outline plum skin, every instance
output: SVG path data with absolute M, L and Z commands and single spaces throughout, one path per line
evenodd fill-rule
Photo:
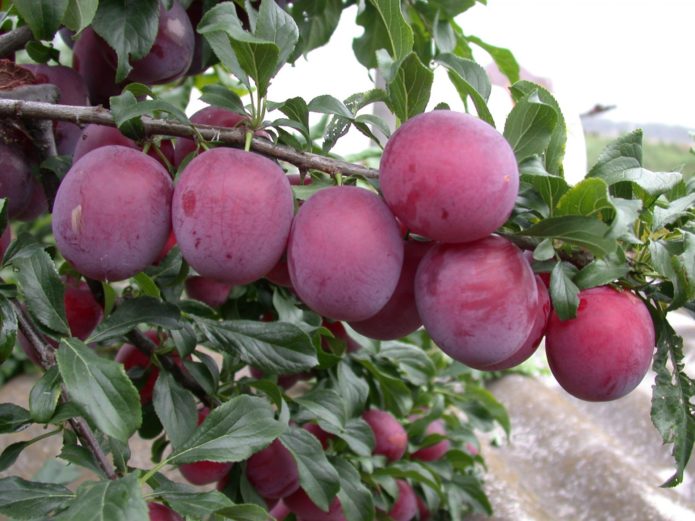
M 364 320 L 372 316 L 385 306 L 396 287 L 403 262 L 403 244 L 396 221 L 388 208 L 377 195 L 357 187 L 341 186 L 324 189 L 314 194 L 302 205 L 294 219 L 288 245 L 288 265 L 293 288 L 305 304 L 326 318 L 353 321 Z
M 376 409 L 371 409 L 364 412 L 362 417 L 369 425 L 374 435 L 375 443 L 373 453 L 385 456 L 390 461 L 396 461 L 402 458 L 407 448 L 408 442 L 408 437 L 406 431 L 397 419 L 387 411 Z
M 172 182 L 166 170 L 153 159 L 142 153 L 125 147 L 112 145 L 99 148 L 84 156 L 72 166 L 59 186 L 55 200 L 52 226 L 58 250 L 80 273 L 98 280 L 118 281 L 128 278 L 143 270 L 157 258 L 168 238 L 171 225 L 171 200 L 173 189 Z
M 201 301 L 211 307 L 218 307 L 225 303 L 232 288 L 230 284 L 209 278 L 197 276 L 193 276 L 186 279 L 185 284 L 186 292 L 190 298 Z
M 322 510 L 316 506 L 303 489 L 299 489 L 291 495 L 283 499 L 284 504 L 288 507 L 290 511 L 295 513 L 298 519 L 305 521 L 345 521 L 345 517 L 338 497 L 334 497 L 329 506 L 328 512 Z
M 451 444 L 450 444 L 449 440 L 441 440 L 434 444 L 419 449 L 411 454 L 412 459 L 429 462 L 439 460 L 449 449 Z M 428 425 L 425 432 L 426 435 L 437 434 L 446 436 L 447 432 L 444 423 L 441 419 L 437 419 Z
M 521 252 L 514 244 L 498 236 L 491 236 L 473 243 L 459 244 L 437 244 L 421 262 L 416 275 L 415 286 L 417 308 L 424 325 L 437 345 L 453 359 L 479 370 L 507 359 L 521 347 L 531 332 L 538 304 L 538 293 L 533 271 Z
M 284 498 L 296 492 L 299 487 L 299 477 L 297 465 L 293 457 L 277 438 L 266 448 L 254 454 L 246 462 L 246 476 L 258 493 L 265 498 L 276 499 Z
M 394 521 L 410 521 L 417 515 L 418 511 L 417 499 L 413 489 L 405 480 L 399 479 L 396 482 L 398 489 L 398 497 L 397 497 L 387 515 Z
M 220 481 L 227 476 L 234 463 L 224 462 L 216 462 L 203 460 L 179 465 L 179 471 L 184 478 L 191 483 L 197 485 L 204 485 Z M 198 412 L 197 426 L 203 423 L 210 411 L 208 407 L 202 407 Z
M 32 176 L 29 157 L 19 148 L 12 143 L 6 143 L 0 139 L 0 197 L 4 197 L 8 199 L 7 203 L 8 211 L 10 218 L 14 218 L 24 210 L 30 198 L 32 187 Z
M 561 321 L 554 311 L 551 315 L 546 332 L 546 353 L 551 370 L 558 383 L 569 393 L 578 398 L 589 401 L 608 401 L 623 397 L 635 388 L 644 377 L 650 366 L 655 345 L 655 330 L 647 307 L 639 298 L 627 290 L 619 291 L 606 285 L 581 291 L 579 295 L 579 305 L 575 319 Z
M 445 110 L 438 110 L 416 116 L 404 123 L 392 136 L 385 147 L 380 166 L 380 184 L 385 200 L 393 212 L 411 231 L 437 241 L 451 243 L 468 242 L 483 238 L 504 224 L 513 209 L 519 186 L 519 172 L 513 150 L 503 136 L 490 125 L 471 115 Z
M 148 503 L 148 512 L 150 521 L 183 521 L 183 519 L 180 515 L 164 505 L 159 503 Z
M 216 148 L 202 153 L 188 164 L 178 179 L 174 192 L 172 207 L 173 226 L 177 242 L 184 258 L 200 275 L 231 284 L 246 284 L 262 277 L 273 268 L 283 254 L 293 217 L 293 197 L 289 183 L 281 168 L 272 161 L 257 154 L 229 148 Z

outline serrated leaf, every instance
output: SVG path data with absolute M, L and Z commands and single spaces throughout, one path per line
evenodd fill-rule
M 373 518 L 374 514 L 374 502 L 372 493 L 362 482 L 359 472 L 348 462 L 341 458 L 336 457 L 331 460 L 340 477 L 340 490 L 338 493 L 342 509 L 347 521 L 362 521 Z
M 624 199 L 616 197 L 611 197 L 611 202 L 615 211 L 615 214 L 606 237 L 622 240 L 631 244 L 641 244 L 642 242 L 635 234 L 634 228 L 635 222 L 639 219 L 642 208 L 642 201 L 639 199 Z
M 246 363 L 258 368 L 267 373 L 280 374 L 298 373 L 312 368 L 318 364 L 316 349 L 307 333 L 295 325 L 284 322 L 265 323 L 253 321 L 241 320 L 217 322 L 205 319 L 196 319 L 197 324 L 215 349 L 238 356 Z
M 339 429 L 343 429 L 347 419 L 343 399 L 335 390 L 318 388 L 297 398 L 294 401 L 312 413 L 314 417 L 330 424 Z
M 91 452 L 83 446 L 71 443 L 64 443 L 63 447 L 58 457 L 76 466 L 83 467 L 92 471 L 98 476 L 106 478 L 103 471 L 96 462 Z
M 134 119 L 139 118 L 144 115 L 152 115 L 156 113 L 162 113 L 167 114 L 178 123 L 189 124 L 189 121 L 185 114 L 182 110 L 170 103 L 160 100 L 148 100 L 138 101 L 134 98 L 129 99 L 127 103 L 117 105 L 117 109 L 112 108 L 112 112 L 114 120 L 120 129 L 125 124 Z M 128 95 L 124 93 L 120 96 Z
M 651 195 L 657 195 L 667 192 L 681 181 L 682 175 L 677 172 L 660 173 L 652 172 L 642 167 L 642 131 L 638 129 L 618 139 L 607 146 L 600 155 L 596 163 L 590 170 L 586 177 L 598 177 L 604 180 L 609 186 L 621 182 L 633 182 Z
M 401 9 L 401 2 L 398 0 L 368 0 L 376 9 L 383 23 L 385 28 L 388 45 L 386 49 L 395 61 L 399 61 L 409 54 L 413 47 L 413 43 L 414 39 L 412 30 L 404 18 Z
M 361 456 L 368 457 L 373 453 L 375 443 L 374 434 L 370 426 L 360 417 L 350 418 L 346 423 L 344 429 L 334 429 L 323 421 L 319 421 L 319 425 L 325 430 L 339 437 L 345 441 L 353 452 Z
M 34 519 L 38 517 L 45 516 L 63 506 L 74 498 L 74 494 L 68 489 L 61 485 L 28 481 L 18 477 L 0 478 L 0 513 L 16 519 Z
M 116 82 L 124 81 L 132 68 L 129 62 L 132 59 L 136 60 L 144 57 L 151 49 L 158 31 L 159 17 L 159 0 L 100 0 L 97 12 L 93 19 L 92 26 L 96 33 L 104 39 L 116 53 L 117 59 Z
M 25 441 L 13 443 L 5 447 L 0 456 L 0 473 L 6 470 L 15 463 L 16 460 L 25 448 L 32 444 L 32 440 L 28 441 Z
M 568 263 L 562 262 L 558 262 L 553 269 L 551 273 L 549 291 L 554 311 L 561 320 L 568 320 L 576 317 L 577 309 L 579 305 L 579 289 L 572 280 L 576 272 L 576 268 Z
M 337 383 L 338 391 L 343 400 L 344 407 L 348 418 L 356 416 L 361 413 L 365 407 L 369 394 L 369 385 L 365 379 L 359 377 L 351 367 L 347 361 L 342 360 L 337 367 Z
M 330 95 L 321 95 L 309 101 L 308 109 L 312 112 L 337 115 L 346 118 L 351 119 L 353 118 L 353 114 L 341 101 Z
M 17 337 L 17 317 L 13 307 L 9 300 L 4 296 L 0 294 L 0 365 L 11 355 Z
M 385 406 L 385 408 L 393 412 L 398 416 L 404 416 L 408 414 L 412 408 L 413 404 L 413 399 L 407 386 L 402 380 L 387 373 L 367 358 L 358 358 L 358 360 L 372 375 L 378 384 L 378 389 Z
M 470 95 L 479 117 L 491 125 L 495 126 L 494 120 L 487 106 L 487 101 L 491 91 L 491 86 L 490 81 L 484 69 L 478 64 L 472 60 L 459 57 L 452 54 L 442 54 L 438 56 L 436 61 L 447 68 L 449 78 L 464 103 Z
M 521 177 L 521 181 L 530 184 L 536 190 L 548 207 L 548 215 L 552 215 L 555 208 L 560 199 L 570 188 L 569 184 L 562 177 L 550 174 L 546 170 L 542 160 L 539 156 L 534 156 L 526 160 L 519 165 Z
M 343 7 L 341 0 L 324 0 L 320 2 L 313 0 L 301 0 L 292 2 L 291 12 L 299 31 L 299 43 L 292 58 L 296 58 L 324 45 L 328 42 L 338 25 Z
M 608 185 L 602 180 L 597 178 L 589 178 L 581 181 L 564 193 L 558 202 L 554 213 L 558 216 L 569 215 L 595 216 L 603 210 L 609 209 L 614 210 L 608 189 Z
M 125 300 L 116 310 L 99 324 L 86 343 L 101 342 L 121 337 L 139 325 L 144 323 L 168 329 L 179 329 L 181 326 L 179 309 L 172 304 L 160 301 L 151 297 L 144 296 L 139 298 Z
M 99 0 L 69 0 L 68 5 L 63 18 L 63 23 L 70 29 L 78 33 L 88 26 L 90 25 L 96 14 L 99 3 Z
M 52 259 L 44 250 L 34 250 L 31 256 L 16 256 L 11 263 L 18 269 L 17 278 L 25 296 L 28 309 L 34 318 L 43 326 L 53 332 L 63 335 L 71 335 L 65 312 L 64 295 L 64 288 Z
M 608 259 L 597 259 L 585 266 L 574 276 L 573 281 L 577 287 L 581 290 L 608 284 L 617 280 L 625 276 L 629 273 L 630 269 L 628 265 L 624 263 L 620 264 Z
M 327 459 L 320 442 L 310 433 L 302 428 L 291 427 L 280 438 L 281 443 L 289 450 L 297 464 L 301 486 L 314 503 L 324 511 L 328 511 L 331 501 L 339 491 L 340 487 L 339 477 L 336 470 Z
M 71 398 L 100 430 L 106 434 L 124 442 L 140 427 L 142 420 L 139 394 L 126 373 L 122 364 L 99 357 L 94 351 L 77 339 L 71 338 L 62 340 L 56 355 L 56 360 L 66 388 Z
M 268 402 L 260 398 L 243 395 L 234 398 L 212 410 L 206 418 L 185 443 L 175 450 L 168 460 L 172 464 L 191 463 L 204 460 L 222 462 L 230 462 L 241 461 L 267 446 L 284 431 L 286 426 L 275 420 L 273 410 Z
M 656 206 L 653 211 L 653 218 L 652 229 L 656 230 L 674 223 L 684 217 L 692 215 L 695 211 L 695 192 L 667 203 L 669 204 L 664 208 Z
M 695 440 L 695 418 L 692 411 L 691 398 L 695 392 L 695 383 L 685 372 L 683 346 L 683 340 L 673 329 L 664 316 L 657 316 L 653 314 L 657 335 L 657 348 L 652 368 L 656 374 L 652 397 L 651 416 L 654 425 L 662 436 L 664 443 L 673 444 L 672 454 L 676 464 L 676 470 L 673 476 L 662 485 L 666 487 L 676 486 L 682 482 L 686 466 L 690 458 Z
M 174 449 L 184 443 L 195 429 L 197 424 L 197 412 L 195 398 L 190 392 L 183 388 L 176 382 L 171 374 L 166 371 L 160 371 L 154 388 L 153 399 L 154 408 Z
M 68 0 L 14 0 L 14 5 L 20 16 L 27 24 L 30 27 L 35 38 L 39 40 L 51 40 L 60 26 L 68 5 Z
M 239 504 L 221 509 L 217 512 L 220 515 L 235 521 L 267 521 L 268 515 L 265 509 L 255 504 Z
M 664 241 L 654 241 L 649 244 L 649 251 L 654 269 L 673 284 L 673 298 L 668 309 L 676 309 L 683 306 L 687 302 L 695 299 L 695 235 L 685 232 L 684 241 L 680 244 L 671 243 Z M 671 252 L 674 248 L 677 252 Z
M 57 406 L 61 391 L 61 380 L 58 368 L 54 366 L 49 369 L 33 386 L 29 395 L 30 413 L 33 421 L 40 423 L 47 423 L 53 416 Z
M 536 89 L 518 100 L 506 120 L 504 130 L 504 136 L 512 147 L 518 162 L 520 163 L 527 159 L 536 155 L 544 155 L 549 145 L 555 129 L 559 122 L 557 111 L 550 105 L 542 102 Z
M 430 97 L 434 76 L 433 71 L 423 64 L 415 52 L 410 52 L 400 63 L 392 80 L 387 84 L 387 91 L 389 98 L 389 105 L 401 122 L 403 122 L 425 110 Z
M 609 226 L 594 218 L 582 216 L 560 216 L 546 219 L 521 232 L 525 235 L 548 238 L 554 238 L 569 242 L 585 248 L 599 256 L 604 256 L 613 252 L 616 247 L 616 240 L 608 237 Z
M 499 69 L 507 78 L 510 84 L 514 85 L 519 81 L 520 67 L 513 54 L 509 49 L 494 46 L 486 42 L 475 36 L 469 35 L 465 37 L 469 43 L 473 43 L 486 51 L 493 60 Z
M 255 36 L 267 41 L 274 42 L 279 49 L 279 53 L 275 69 L 275 73 L 287 62 L 289 57 L 293 54 L 299 38 L 299 31 L 295 22 L 291 16 L 274 1 L 264 0 L 261 3 L 255 28 Z
M 416 346 L 402 342 L 392 341 L 382 343 L 378 356 L 389 361 L 394 364 L 405 379 L 412 384 L 417 386 L 426 385 L 436 375 L 436 369 L 432 361 L 422 349 Z
M 325 154 L 334 147 L 338 140 L 347 133 L 352 122 L 351 118 L 346 118 L 338 116 L 333 116 L 324 130 L 324 142 L 322 147 Z M 365 92 L 353 94 L 344 101 L 344 105 L 354 114 L 366 106 L 375 102 L 387 100 L 387 95 L 385 91 L 381 89 L 373 89 Z M 386 136 L 390 135 L 390 128 L 384 133 Z M 359 121 L 362 116 L 358 116 L 354 121 Z
M 202 90 L 201 100 L 211 105 L 225 108 L 239 114 L 245 114 L 245 109 L 242 100 L 237 94 L 230 89 L 222 85 L 206 85 Z
M 152 488 L 155 495 L 163 499 L 175 510 L 180 514 L 198 518 L 204 518 L 215 512 L 225 508 L 233 506 L 233 502 L 229 498 L 219 491 L 211 491 L 203 492 L 198 488 L 186 484 L 173 482 L 160 474 L 156 474 L 147 482 Z
M 68 509 L 56 517 L 56 521 L 149 521 L 148 507 L 143 497 L 136 473 L 132 473 L 122 478 L 97 482 L 89 482 L 80 486 L 77 492 L 77 496 Z

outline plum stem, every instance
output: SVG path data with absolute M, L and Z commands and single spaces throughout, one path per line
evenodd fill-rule
M 113 127 L 117 126 L 110 111 L 101 107 L 82 107 L 18 100 L 0 99 L 0 116 L 28 120 L 45 119 L 83 124 L 91 123 Z M 378 170 L 312 153 L 298 151 L 289 147 L 275 144 L 265 139 L 253 137 L 251 141 L 251 149 L 255 152 L 293 164 L 300 169 L 317 170 L 333 176 L 337 174 L 361 176 L 367 178 L 378 178 Z M 242 128 L 220 128 L 207 125 L 184 124 L 175 121 L 142 117 L 143 126 L 147 135 L 163 135 L 188 138 L 200 136 L 207 140 L 214 139 L 224 144 L 244 146 L 246 138 L 246 130 Z

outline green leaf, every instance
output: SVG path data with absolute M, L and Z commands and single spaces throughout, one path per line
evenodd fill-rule
M 246 363 L 258 368 L 267 373 L 280 374 L 298 373 L 312 368 L 318 364 L 316 350 L 309 336 L 296 325 L 284 322 L 263 323 L 254 321 L 240 320 L 218 322 L 196 318 L 196 323 L 215 349 L 238 356 Z
M 0 365 L 11 356 L 16 341 L 17 333 L 17 317 L 13 307 L 9 300 L 4 296 L 0 294 Z
M 161 474 L 156 474 L 147 483 L 152 487 L 154 495 L 165 500 L 172 508 L 182 515 L 198 518 L 205 518 L 211 514 L 220 510 L 233 506 L 233 502 L 226 496 L 222 493 L 215 490 L 212 491 L 202 492 L 199 488 L 184 484 L 171 481 Z
M 6 433 L 17 432 L 32 422 L 29 411 L 13 403 L 2 403 L 0 406 L 0 433 Z
M 320 442 L 310 433 L 302 428 L 290 427 L 290 429 L 280 436 L 280 441 L 291 453 L 297 464 L 301 487 L 319 508 L 328 511 L 331 502 L 340 489 L 340 483 L 338 474 L 336 470 L 327 459 Z
M 520 164 L 521 181 L 532 185 L 541 197 L 548 207 L 549 214 L 551 216 L 559 200 L 570 188 L 567 182 L 561 177 L 550 174 L 546 171 L 540 156 L 533 156 Z
M 433 71 L 423 64 L 415 53 L 411 52 L 400 63 L 393 79 L 387 86 L 387 90 L 389 98 L 389 105 L 402 123 L 425 110 L 429 100 L 434 77 Z
M 550 286 L 549 290 L 553 307 L 560 320 L 565 320 L 575 318 L 579 302 L 579 288 L 573 283 L 572 279 L 576 272 L 576 268 L 570 264 L 565 262 L 558 262 L 553 269 L 551 273 Z
M 99 324 L 86 343 L 101 342 L 118 338 L 129 332 L 138 325 L 144 323 L 168 329 L 181 329 L 180 310 L 172 304 L 146 296 L 125 300 L 116 310 Z
M 613 210 L 613 206 L 608 189 L 608 185 L 602 180 L 597 178 L 589 178 L 583 180 L 565 192 L 558 202 L 555 211 L 555 215 L 559 216 L 568 215 L 573 215 L 594 216 L 601 217 L 601 212 L 606 209 Z
M 143 497 L 136 473 L 132 473 L 122 478 L 97 482 L 88 482 L 80 486 L 77 492 L 77 496 L 68 509 L 55 518 L 58 521 L 149 521 L 148 507 Z
M 685 468 L 690 458 L 695 438 L 695 417 L 692 409 L 691 398 L 695 393 L 695 383 L 685 372 L 683 346 L 683 339 L 677 335 L 664 316 L 660 316 L 653 312 L 657 336 L 657 348 L 652 368 L 656 374 L 652 397 L 651 416 L 654 425 L 662 436 L 664 443 L 673 444 L 672 454 L 676 464 L 676 473 L 661 486 L 675 487 L 682 482 Z
M 341 0 L 325 0 L 318 2 L 314 0 L 300 0 L 292 2 L 291 13 L 299 30 L 299 43 L 293 57 L 305 55 L 309 52 L 326 44 L 337 27 L 342 13 L 343 6 Z
M 60 484 L 69 484 L 80 478 L 82 474 L 80 469 L 78 467 L 64 463 L 57 459 L 48 459 L 37 473 L 33 477 L 34 480 L 38 482 Z
M 70 29 L 78 33 L 91 24 L 96 14 L 99 3 L 99 0 L 69 0 L 66 12 L 63 19 L 63 23 Z
M 116 51 L 117 59 L 116 82 L 124 81 L 131 70 L 130 59 L 136 60 L 145 57 L 152 47 L 158 31 L 159 17 L 159 0 L 100 0 L 97 12 L 92 23 L 93 29 Z
M 156 113 L 162 113 L 170 115 L 174 121 L 184 124 L 188 124 L 190 122 L 182 110 L 170 103 L 160 100 L 148 100 L 138 101 L 134 98 L 128 99 L 127 103 L 117 105 L 117 109 L 112 109 L 114 120 L 120 129 L 125 124 L 134 119 L 139 118 L 144 115 L 153 115 Z M 128 96 L 125 93 L 120 96 Z
M 346 107 L 343 103 L 334 97 L 329 95 L 321 95 L 311 100 L 308 105 L 309 111 L 327 114 L 334 114 L 349 119 L 353 119 L 353 114 L 351 110 Z
M 625 263 L 619 263 L 611 259 L 607 258 L 605 259 L 598 259 L 593 261 L 584 267 L 574 276 L 573 281 L 577 287 L 581 290 L 608 284 L 626 276 L 630 271 L 629 266 Z
M 29 396 L 30 412 L 33 421 L 40 423 L 47 423 L 53 416 L 57 406 L 61 391 L 61 386 L 62 382 L 58 368 L 54 366 L 47 371 L 33 386 Z
M 234 521 L 267 521 L 268 517 L 268 514 L 265 509 L 255 504 L 239 504 L 224 508 L 218 511 L 218 514 Z
M 425 386 L 435 377 L 436 369 L 432 361 L 420 347 L 402 342 L 392 341 L 382 343 L 378 356 L 389 361 L 394 364 L 403 376 L 405 380 L 416 386 Z
M 255 36 L 267 41 L 274 42 L 279 49 L 279 53 L 275 69 L 275 73 L 287 62 L 289 57 L 293 54 L 299 38 L 299 31 L 295 22 L 291 16 L 274 1 L 264 0 L 261 3 L 255 29 Z
M 398 0 L 369 0 L 375 7 L 385 27 L 389 45 L 386 49 L 395 61 L 399 61 L 411 52 L 413 45 L 413 34 L 412 30 L 404 18 L 401 9 L 401 2 Z
M 194 432 L 186 442 L 175 450 L 168 460 L 172 464 L 190 463 L 204 460 L 222 462 L 232 462 L 245 460 L 253 454 L 267 446 L 284 431 L 286 426 L 275 420 L 273 410 L 268 402 L 260 398 L 243 395 L 233 398 L 210 412 L 204 421 Z
M 176 382 L 171 374 L 166 371 L 160 371 L 154 388 L 153 399 L 154 408 L 174 449 L 184 443 L 196 428 L 198 415 L 194 396 Z
M 233 112 L 241 114 L 245 113 L 244 105 L 240 97 L 230 89 L 222 85 L 213 84 L 205 86 L 202 90 L 201 100 L 211 105 L 225 108 Z
M 8 477 L 0 479 L 0 514 L 6 515 L 16 519 L 34 519 L 45 516 L 59 508 L 63 507 L 66 503 L 74 498 L 74 494 L 68 489 L 61 485 L 28 481 L 18 477 Z
M 343 398 L 335 390 L 329 389 L 318 388 L 297 398 L 294 401 L 312 413 L 314 418 L 319 419 L 339 429 L 344 429 L 347 418 L 345 408 L 343 402 Z
M 544 155 L 549 145 L 555 129 L 558 124 L 558 113 L 552 106 L 543 102 L 540 98 L 536 89 L 518 100 L 513 109 L 509 114 L 505 123 L 504 136 L 509 142 L 519 163 L 536 155 Z
M 408 414 L 412 408 L 413 404 L 413 399 L 407 386 L 402 380 L 391 375 L 384 371 L 371 360 L 367 358 L 358 357 L 358 361 L 370 372 L 378 384 L 378 389 L 385 406 L 385 408 L 393 412 L 398 416 L 404 416 Z
M 346 360 L 342 360 L 337 367 L 337 388 L 343 401 L 347 417 L 353 417 L 359 415 L 365 407 L 369 394 L 369 385 L 365 379 L 358 376 Z
M 55 356 L 66 388 L 71 398 L 85 413 L 101 431 L 121 441 L 127 442 L 130 436 L 140 427 L 142 420 L 139 394 L 126 373 L 122 364 L 99 357 L 94 351 L 77 339 L 72 338 L 63 340 Z
M 39 40 L 52 40 L 60 25 L 68 6 L 68 0 L 14 0 L 14 5 L 20 16 L 27 24 L 30 27 L 35 38 Z
M 106 478 L 103 471 L 96 462 L 94 457 L 90 451 L 83 446 L 71 443 L 64 443 L 63 447 L 58 457 L 76 466 L 79 466 L 88 469 L 98 476 Z
M 683 242 L 679 244 L 674 242 L 654 241 L 649 244 L 649 248 L 652 264 L 657 272 L 673 284 L 673 298 L 668 309 L 677 309 L 695 298 L 695 235 L 685 232 Z
M 519 81 L 520 67 L 513 54 L 509 49 L 494 46 L 486 42 L 475 36 L 470 35 L 465 38 L 469 43 L 473 43 L 486 51 L 493 60 L 499 69 L 507 78 L 510 84 L 515 85 Z
M 325 430 L 339 437 L 345 441 L 353 452 L 361 456 L 368 457 L 373 453 L 375 443 L 374 434 L 370 426 L 361 417 L 351 418 L 346 422 L 344 429 L 334 429 L 330 426 L 325 424 L 323 421 L 319 421 L 319 425 Z
M 561 176 L 563 175 L 563 161 L 565 153 L 567 138 L 567 131 L 566 122 L 559 104 L 550 92 L 541 86 L 528 81 L 520 81 L 513 84 L 511 88 L 511 92 L 515 101 L 528 96 L 535 91 L 541 102 L 551 107 L 555 110 L 557 118 L 557 122 L 551 136 L 550 141 L 545 151 L 545 167 L 550 174 Z
M 17 276 L 18 282 L 24 293 L 29 311 L 36 320 L 50 331 L 63 335 L 71 335 L 65 312 L 64 297 L 64 288 L 54 264 L 52 260 L 44 250 L 34 251 L 30 257 L 19 256 L 12 259 L 12 264 L 18 269 Z
M 695 192 L 677 199 L 671 202 L 663 208 L 656 206 L 653 211 L 653 217 L 652 229 L 656 230 L 674 223 L 684 217 L 692 216 L 695 211 Z
M 0 472 L 4 471 L 14 464 L 21 453 L 24 449 L 34 442 L 30 439 L 29 441 L 25 441 L 13 443 L 5 447 L 5 448 L 0 455 Z
M 603 256 L 610 254 L 616 249 L 616 240 L 607 237 L 609 230 L 608 225 L 594 218 L 582 216 L 560 216 L 546 219 L 522 231 L 524 235 L 558 239 L 578 245 L 587 249 L 596 255 Z
M 470 95 L 479 117 L 491 125 L 495 126 L 494 120 L 487 106 L 487 101 L 491 91 L 491 86 L 489 78 L 483 68 L 478 64 L 472 60 L 459 57 L 452 54 L 440 54 L 436 61 L 447 68 L 449 78 L 464 103 Z
M 113 113 L 119 116 L 116 122 L 121 133 L 130 138 L 136 141 L 143 140 L 146 136 L 144 126 L 140 118 L 133 118 L 129 119 L 120 117 L 120 114 L 126 112 L 132 106 L 138 103 L 136 96 L 131 91 L 126 89 L 119 95 L 109 97 L 110 108 Z
M 324 142 L 322 147 L 325 154 L 334 147 L 338 140 L 347 133 L 352 123 L 352 118 L 346 118 L 338 116 L 334 116 L 328 124 L 324 132 Z M 349 108 L 353 115 L 366 106 L 375 102 L 387 100 L 387 95 L 385 91 L 381 89 L 373 89 L 365 92 L 353 94 L 344 101 L 344 105 Z M 389 135 L 388 131 L 385 135 Z
M 620 138 L 608 145 L 600 155 L 596 163 L 588 173 L 586 177 L 598 177 L 602 179 L 610 186 L 620 182 L 631 182 L 641 187 L 644 191 L 653 196 L 669 191 L 681 181 L 682 176 L 679 172 L 658 173 L 652 172 L 642 167 L 642 131 L 638 129 Z
M 161 296 L 159 288 L 153 279 L 143 272 L 140 272 L 132 278 L 140 289 L 143 295 L 151 297 L 157 299 L 161 298 Z
M 367 519 L 373 519 L 374 513 L 374 502 L 372 493 L 362 482 L 359 472 L 347 461 L 341 458 L 336 457 L 331 460 L 340 477 L 340 490 L 338 493 L 342 509 L 347 521 L 363 521 Z
M 635 222 L 639 219 L 642 208 L 642 201 L 639 199 L 624 199 L 615 197 L 611 197 L 611 202 L 615 211 L 615 215 L 609 229 L 607 237 L 621 240 L 633 244 L 641 244 L 642 242 L 635 234 L 634 228 Z

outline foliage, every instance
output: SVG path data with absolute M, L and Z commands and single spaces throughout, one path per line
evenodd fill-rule
M 36 384 L 28 411 L 13 404 L 0 404 L 0 433 L 16 432 L 30 423 L 43 424 L 64 439 L 60 459 L 96 472 L 96 478 L 69 489 L 61 468 L 32 482 L 13 476 L 0 480 L 0 513 L 19 519 L 147 519 L 147 501 L 160 501 L 192 519 L 264 519 L 267 505 L 246 478 L 243 462 L 278 438 L 297 464 L 300 484 L 314 503 L 325 510 L 337 496 L 349 521 L 383 518 L 396 499 L 396 479 L 408 479 L 436 519 L 460 519 L 468 512 L 492 512 L 482 487 L 484 466 L 477 436 L 497 428 L 511 430 L 506 412 L 483 385 L 480 374 L 444 356 L 423 330 L 397 341 L 373 342 L 359 337 L 360 350 L 347 349 L 354 339 L 332 334 L 323 318 L 305 308 L 291 291 L 264 280 L 236 287 L 218 310 L 186 297 L 183 286 L 190 270 L 177 247 L 145 271 L 120 283 L 90 281 L 90 287 L 104 306 L 104 319 L 88 338 L 72 337 L 64 304 L 65 277 L 77 275 L 57 251 L 44 219 L 30 224 L 13 224 L 16 237 L 2 261 L 6 283 L 0 289 L 0 354 L 6 359 L 19 331 L 43 353 L 45 374 Z M 511 82 L 515 106 L 506 122 L 495 122 L 513 148 L 521 171 L 521 186 L 513 214 L 498 232 L 533 251 L 535 271 L 549 274 L 553 307 L 562 319 L 576 315 L 579 290 L 609 283 L 636 291 L 649 306 L 658 334 L 652 419 L 666 442 L 672 443 L 676 470 L 668 485 L 680 484 L 695 439 L 694 384 L 684 368 L 681 341 L 666 322 L 667 312 L 695 304 L 695 228 L 692 221 L 695 184 L 676 172 L 655 172 L 644 166 L 641 131 L 632 132 L 607 145 L 581 183 L 571 187 L 563 178 L 562 163 L 566 134 L 562 113 L 550 92 L 519 78 L 519 68 L 510 51 L 492 45 L 464 31 L 458 21 L 476 1 L 399 2 L 394 0 L 293 2 L 285 9 L 274 2 L 207 2 L 197 30 L 214 54 L 205 72 L 161 87 L 133 84 L 110 102 L 119 129 L 132 138 L 143 138 L 145 115 L 189 124 L 183 112 L 194 86 L 201 88 L 206 102 L 246 113 L 247 149 L 253 132 L 265 131 L 276 144 L 333 158 L 331 149 L 351 127 L 368 136 L 381 148 L 390 124 L 369 112 L 375 102 L 384 102 L 396 120 L 403 122 L 428 108 L 434 69 L 443 68 L 466 106 L 493 124 L 486 102 L 492 88 L 484 69 L 473 60 L 473 47 L 486 51 Z M 3 5 L 18 24 L 26 24 L 47 49 L 62 24 L 76 32 L 92 26 L 115 50 L 118 82 L 127 77 L 133 60 L 144 57 L 154 42 L 159 14 L 156 1 L 66 0 L 17 0 Z M 328 93 L 311 99 L 272 100 L 272 82 L 279 70 L 327 42 L 346 8 L 358 3 L 356 22 L 365 32 L 352 43 L 356 60 L 385 79 L 385 85 L 340 101 Z M 375 440 L 361 413 L 371 407 L 389 411 L 405 426 L 409 441 L 405 457 L 397 462 L 372 454 Z M 161 470 L 198 462 L 235 462 L 222 493 L 170 482 Z M 112 354 L 127 341 L 150 353 L 157 372 L 152 405 L 137 396 L 152 373 L 114 361 Z M 340 183 L 378 190 L 378 180 L 295 168 L 285 161 L 283 167 L 312 177 L 312 185 L 295 187 L 298 201 L 317 191 Z M 410 457 L 417 449 L 442 440 L 424 431 L 436 419 L 443 419 L 452 448 L 439 461 L 425 462 Z M 132 468 L 128 441 L 135 432 L 153 441 L 151 468 Z M 316 436 L 297 427 L 315 422 L 330 436 L 324 453 Z M 81 417 L 97 436 L 89 451 L 74 422 Z M 3 468 L 10 466 L 27 443 L 10 445 L 0 457 Z M 281 381 L 285 375 L 302 375 L 305 382 L 287 391 Z M 212 410 L 196 427 L 195 410 L 204 405 Z M 162 143 L 146 138 L 140 142 L 157 151 Z M 248 364 L 263 372 L 249 377 Z M 215 146 L 198 138 L 199 147 Z M 149 330 L 157 342 L 142 337 Z M 3 208 L 0 224 L 8 225 Z

